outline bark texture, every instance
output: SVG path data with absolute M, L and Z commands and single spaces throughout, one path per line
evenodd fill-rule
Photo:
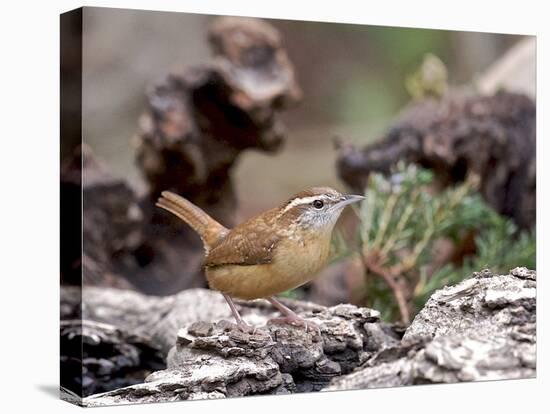
M 319 325 L 321 332 L 266 322 L 277 313 L 264 301 L 240 302 L 238 306 L 247 321 L 259 328 L 253 333 L 243 333 L 230 321 L 228 308 L 218 293 L 198 289 L 187 291 L 170 298 L 147 298 L 140 294 L 109 289 L 101 299 L 101 291 L 92 289 L 84 298 L 83 312 L 85 319 L 99 320 L 119 326 L 124 331 L 149 334 L 149 344 L 162 351 L 168 350 L 167 367 L 148 376 L 144 382 L 84 398 L 83 404 L 88 406 L 271 394 L 395 386 L 417 384 L 534 377 L 536 369 L 536 273 L 524 268 L 516 268 L 506 275 L 497 275 L 487 271 L 476 273 L 461 283 L 436 292 L 404 333 L 397 328 L 381 322 L 377 311 L 350 305 L 340 305 L 328 308 L 303 302 L 286 301 L 287 305 Z M 71 291 L 67 291 L 62 313 L 71 316 Z
M 480 177 L 480 191 L 485 200 L 498 212 L 512 218 L 520 227 L 531 228 L 535 226 L 536 201 L 536 107 L 534 102 L 525 95 L 501 91 L 491 96 L 467 95 L 452 92 L 439 99 L 431 98 L 412 103 L 401 113 L 388 132 L 377 143 L 359 149 L 341 143 L 337 167 L 340 177 L 355 190 L 363 191 L 371 172 L 389 173 L 398 161 L 412 162 L 433 170 L 439 185 L 443 186 L 463 181 L 470 172 Z
M 340 176 L 351 186 L 357 189 L 363 189 L 371 172 L 376 171 L 386 173 L 400 160 L 415 162 L 434 169 L 440 185 L 451 184 L 462 180 L 470 171 L 481 177 L 481 191 L 487 202 L 499 212 L 512 218 L 520 227 L 531 228 L 535 226 L 536 162 L 536 107 L 535 103 L 536 77 L 536 42 L 534 38 L 527 38 L 514 46 L 474 82 L 478 94 L 473 94 L 470 87 L 448 90 L 446 69 L 443 64 L 422 65 L 417 74 L 420 88 L 432 92 L 434 84 L 441 99 L 431 98 L 413 102 L 405 108 L 385 135 L 376 143 L 359 150 L 347 145 L 342 145 L 337 165 Z
M 364 367 L 349 375 L 334 380 L 326 390 L 359 389 L 431 383 L 452 383 L 466 381 L 530 378 L 536 376 L 536 273 L 523 268 L 516 268 L 507 275 L 495 275 L 488 271 L 479 272 L 457 285 L 436 291 L 406 331 L 402 341 L 396 346 L 387 348 L 366 363 Z
M 119 274 L 119 270 L 124 268 L 134 251 L 143 243 L 143 235 L 141 229 L 143 225 L 143 213 L 139 205 L 139 200 L 133 189 L 123 180 L 113 176 L 106 165 L 96 158 L 89 146 L 83 145 L 62 165 L 61 182 L 62 190 L 67 198 L 66 203 L 75 207 L 67 211 L 60 219 L 66 222 L 64 238 L 66 243 L 61 260 L 61 280 L 63 284 L 80 285 L 83 281 L 87 285 L 95 285 L 112 286 L 120 288 L 130 288 L 134 286 Z M 82 210 L 76 207 L 82 205 Z
M 163 354 L 149 343 L 148 338 L 119 329 L 115 326 L 94 321 L 74 319 L 62 321 L 60 335 L 61 347 L 63 354 L 61 358 L 61 386 L 65 389 L 70 390 L 74 393 L 80 393 L 84 396 L 130 385 L 142 382 L 144 377 L 155 371 L 165 367 Z
M 298 392 L 319 391 L 333 378 L 349 372 L 371 356 L 384 345 L 397 342 L 398 338 L 389 328 L 380 323 L 377 312 L 349 305 L 340 305 L 335 307 L 303 313 L 320 326 L 320 334 L 314 330 L 307 332 L 302 328 L 268 323 L 251 334 L 242 332 L 231 322 L 223 320 L 217 323 L 198 321 L 178 331 L 176 345 L 168 354 L 167 370 L 159 371 L 148 377 L 143 384 L 110 392 L 87 400 L 86 405 L 98 405 L 122 403 L 132 401 L 147 402 L 239 396 L 255 394 L 276 394 Z M 375 332 L 374 336 L 366 333 Z

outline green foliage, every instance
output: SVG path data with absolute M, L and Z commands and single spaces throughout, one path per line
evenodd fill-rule
M 518 266 L 524 266 L 534 270 L 536 266 L 536 242 L 534 233 L 524 231 L 519 233 L 516 226 L 511 220 L 500 215 L 493 210 L 484 205 L 486 215 L 482 216 L 483 225 L 475 240 L 476 254 L 465 257 L 461 266 L 454 266 L 448 263 L 435 271 L 429 278 L 423 273 L 417 286 L 418 293 L 415 298 L 415 304 L 419 309 L 426 302 L 433 291 L 447 285 L 451 285 L 459 282 L 472 273 L 484 269 L 489 269 L 496 273 L 503 273 Z
M 520 232 L 511 220 L 498 214 L 485 203 L 476 189 L 476 180 L 472 177 L 459 185 L 435 193 L 432 187 L 433 175 L 431 171 L 401 164 L 389 179 L 377 173 L 371 176 L 365 194 L 367 198 L 358 212 L 360 223 L 358 235 L 360 248 L 359 253 L 365 268 L 365 304 L 381 311 L 387 320 L 397 319 L 400 313 L 402 321 L 408 319 L 407 312 L 416 313 L 434 291 L 446 285 L 457 283 L 475 271 L 488 268 L 496 272 L 505 272 L 517 266 L 535 267 L 535 235 L 530 232 Z M 472 233 L 474 237 L 475 254 L 467 256 L 458 264 L 448 263 L 438 264 L 433 245 L 444 239 L 453 241 L 456 248 Z M 338 234 L 333 246 L 337 258 L 342 258 L 355 253 Z M 406 306 L 398 306 L 398 290 L 406 300 Z M 395 280 L 398 286 L 390 286 Z

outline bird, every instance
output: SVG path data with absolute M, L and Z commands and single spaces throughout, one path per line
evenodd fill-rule
M 299 192 L 277 207 L 263 212 L 230 229 L 226 228 L 200 208 L 183 197 L 169 191 L 162 191 L 156 205 L 170 212 L 185 222 L 200 236 L 204 249 L 204 270 L 209 287 L 222 293 L 239 328 L 247 332 L 255 329 L 244 321 L 236 307 L 233 298 L 248 300 L 263 298 L 268 300 L 283 316 L 272 321 L 308 328 L 315 325 L 299 316 L 277 299 L 276 295 L 298 287 L 314 279 L 328 261 L 332 231 L 345 206 L 365 199 L 359 195 L 345 195 L 329 187 L 312 187 Z

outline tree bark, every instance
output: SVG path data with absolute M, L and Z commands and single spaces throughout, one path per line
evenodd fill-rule
M 476 273 L 459 284 L 436 291 L 404 333 L 397 328 L 380 321 L 378 311 L 346 304 L 328 308 L 304 302 L 286 301 L 287 305 L 319 325 L 321 332 L 266 322 L 277 313 L 265 301 L 239 302 L 238 306 L 246 321 L 259 328 L 253 333 L 244 333 L 228 320 L 230 312 L 219 293 L 200 289 L 190 290 L 168 298 L 147 297 L 135 292 L 93 289 L 84 297 L 83 319 L 112 324 L 127 332 L 148 336 L 147 345 L 164 352 L 169 349 L 166 369 L 153 373 L 142 383 L 87 397 L 81 403 L 86 406 L 228 397 L 270 393 L 274 394 L 330 390 L 370 388 L 430 383 L 446 383 L 494 379 L 531 378 L 536 374 L 536 272 L 517 267 L 506 275 L 496 275 L 487 270 Z M 62 311 L 70 318 L 73 301 L 70 289 L 65 291 Z

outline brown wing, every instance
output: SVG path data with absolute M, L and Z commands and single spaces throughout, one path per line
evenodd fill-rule
M 275 218 L 271 211 L 269 211 L 253 218 L 230 230 L 229 234 L 210 250 L 205 260 L 205 266 L 212 267 L 227 264 L 242 265 L 244 266 L 249 265 L 266 264 L 271 262 L 274 248 L 281 237 L 273 231 L 273 222 Z

